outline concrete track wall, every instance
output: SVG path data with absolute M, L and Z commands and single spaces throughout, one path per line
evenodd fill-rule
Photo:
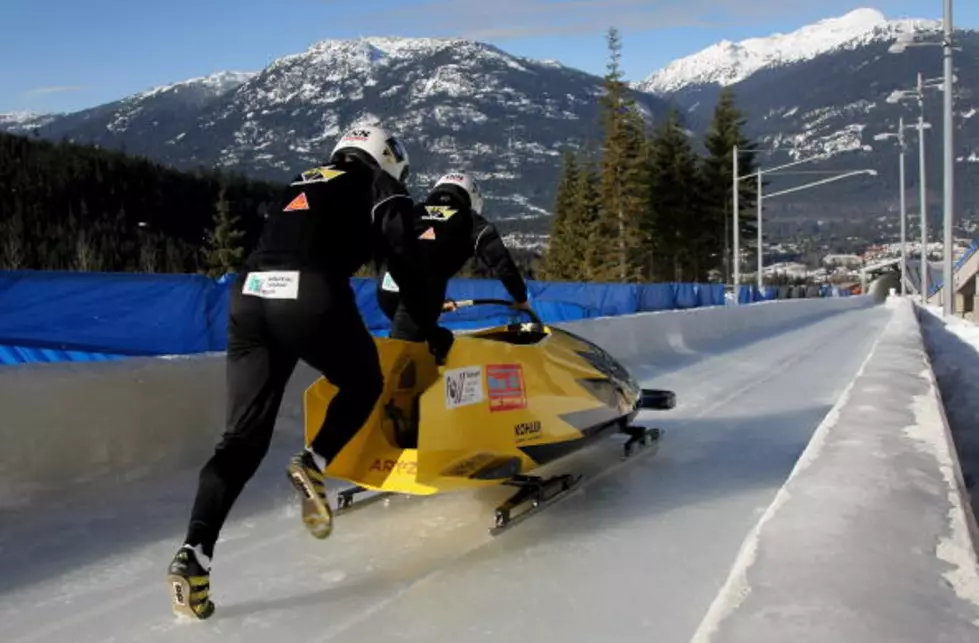
M 693 641 L 763 643 L 802 640 L 814 642 L 871 641 L 905 642 L 938 641 L 967 643 L 979 640 L 979 569 L 975 549 L 976 530 L 941 401 L 911 302 L 896 300 L 894 316 L 854 381 L 815 433 L 784 486 L 743 545 L 734 569 Z
M 646 360 L 664 362 L 683 356 L 714 353 L 757 340 L 842 312 L 875 305 L 874 298 L 869 295 L 841 298 L 781 300 L 758 303 L 744 306 L 728 306 L 721 308 L 707 308 L 637 314 L 629 317 L 592 319 L 561 325 L 603 347 L 616 357 L 634 362 Z
M 63 490 L 91 484 L 119 485 L 129 480 L 170 471 L 173 467 L 203 464 L 222 429 L 224 414 L 224 354 L 174 359 L 136 358 L 111 362 L 83 364 L 39 364 L 0 368 L 0 509 L 18 507 Z M 845 298 L 777 301 L 750 305 L 705 308 L 588 320 L 564 325 L 604 346 L 616 356 L 631 360 L 653 360 L 662 364 L 698 353 L 710 354 L 846 310 L 873 305 L 871 297 Z M 302 391 L 317 375 L 301 364 L 292 378 L 277 428 L 288 432 L 297 442 L 301 439 Z

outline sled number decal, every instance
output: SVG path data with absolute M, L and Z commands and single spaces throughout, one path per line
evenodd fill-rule
M 527 405 L 526 394 L 522 372 L 522 367 L 518 364 L 511 364 L 507 365 L 487 365 L 487 378 L 490 412 L 525 409 Z
M 444 393 L 446 410 L 479 403 L 484 400 L 482 371 L 481 367 L 465 367 L 446 371 L 444 375 L 445 389 Z

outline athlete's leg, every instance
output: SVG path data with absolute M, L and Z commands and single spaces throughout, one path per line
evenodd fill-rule
M 275 344 L 266 330 L 261 298 L 240 295 L 240 287 L 232 291 L 228 339 L 226 377 L 226 429 L 211 458 L 202 469 L 187 536 L 187 544 L 200 545 L 208 557 L 213 556 L 213 548 L 227 515 L 247 482 L 254 474 L 268 450 L 285 388 L 297 362 L 297 357 L 283 346 Z
M 179 549 L 168 570 L 168 583 L 175 611 L 195 618 L 207 618 L 215 611 L 210 596 L 210 559 L 221 529 L 235 501 L 267 452 L 282 394 L 298 359 L 271 342 L 265 325 L 262 300 L 240 294 L 244 276 L 235 283 L 231 295 L 231 308 L 227 357 L 227 416 L 225 432 L 213 455 L 202 469 L 184 546 Z

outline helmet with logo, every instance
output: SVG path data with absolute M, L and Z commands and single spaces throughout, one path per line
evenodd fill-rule
M 352 128 L 345 133 L 338 142 L 331 155 L 331 161 L 346 153 L 353 152 L 356 157 L 365 154 L 371 159 L 384 171 L 400 182 L 405 184 L 410 172 L 410 165 L 408 155 L 398 139 L 379 126 L 358 126 Z
M 474 211 L 478 214 L 482 214 L 483 204 L 483 198 L 474 177 L 470 173 L 462 172 L 453 172 L 444 175 L 437 180 L 430 193 L 430 197 L 434 195 L 445 193 L 455 197 L 464 202 Z

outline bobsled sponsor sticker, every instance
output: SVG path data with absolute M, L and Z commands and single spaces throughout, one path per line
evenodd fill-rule
M 482 367 L 465 367 L 446 371 L 444 375 L 445 389 L 445 409 L 453 409 L 458 407 L 480 403 L 484 400 L 482 371 Z
M 522 409 L 526 408 L 527 404 L 522 368 L 518 363 L 508 365 L 487 365 L 487 382 L 490 411 L 492 412 Z
M 276 271 L 274 272 L 249 272 L 241 293 L 268 299 L 298 299 L 299 271 Z
M 516 424 L 514 429 L 516 441 L 518 443 L 532 440 L 540 436 L 542 429 L 542 423 L 539 421 L 530 421 Z
M 390 292 L 399 292 L 400 290 L 398 285 L 388 271 L 386 272 L 383 278 L 382 285 L 382 290 Z

